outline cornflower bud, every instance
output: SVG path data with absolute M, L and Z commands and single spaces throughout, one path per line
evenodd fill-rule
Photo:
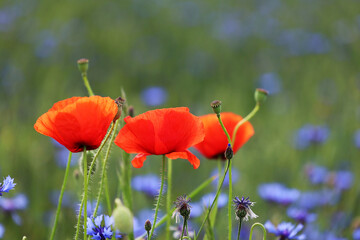
M 128 114 L 130 117 L 134 117 L 135 116 L 134 111 L 134 107 L 133 106 L 129 106 L 128 110 Z
M 122 107 L 126 100 L 121 97 L 118 97 L 115 101 L 115 102 L 118 106 L 118 111 L 113 120 L 114 122 L 118 119 L 120 118 L 122 111 Z
M 233 157 L 233 150 L 230 143 L 229 143 L 226 149 L 224 154 L 226 159 L 229 160 L 231 160 Z
M 177 200 L 173 203 L 175 203 L 176 209 L 174 212 L 172 217 L 176 216 L 176 222 L 178 222 L 178 216 L 181 215 L 185 220 L 189 219 L 191 210 L 191 205 L 190 207 L 189 202 L 192 200 L 189 198 L 184 194 L 185 195 L 177 197 Z
M 268 91 L 267 91 L 263 89 L 257 88 L 255 91 L 254 95 L 255 101 L 259 104 L 260 104 L 266 101 L 268 95 Z
M 222 102 L 218 100 L 213 100 L 215 101 L 211 102 L 211 104 L 210 104 L 215 114 L 216 113 L 218 116 L 221 112 L 221 104 Z
M 145 225 L 144 227 L 147 232 L 149 232 L 151 230 L 152 226 L 151 222 L 149 221 L 151 220 L 146 220 Z

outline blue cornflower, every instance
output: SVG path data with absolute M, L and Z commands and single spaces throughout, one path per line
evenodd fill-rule
M 106 215 L 101 215 L 94 218 L 88 218 L 87 223 L 87 235 L 91 236 L 93 240 L 100 240 L 111 239 L 113 235 L 113 232 L 112 227 L 114 223 L 114 222 L 113 218 Z M 116 238 L 120 238 L 121 236 L 122 235 L 116 234 Z
M 5 232 L 5 229 L 3 225 L 1 223 L 0 226 L 0 238 L 2 238 Z
M 350 171 L 341 170 L 331 174 L 329 174 L 328 179 L 327 179 L 330 184 L 334 186 L 334 188 L 341 191 L 345 190 L 350 189 L 353 183 L 353 173 Z
M 360 149 L 360 129 L 356 131 L 354 135 L 354 143 L 356 147 Z
M 164 88 L 156 86 L 152 87 L 149 87 L 142 91 L 141 96 L 142 100 L 147 106 L 152 107 L 163 105 L 166 101 L 168 96 L 166 91 Z
M 277 183 L 266 183 L 268 184 L 263 184 L 258 187 L 258 193 L 260 197 L 268 201 L 278 203 L 283 205 L 287 205 L 292 203 L 296 201 L 299 197 L 300 195 L 300 191 L 296 189 L 292 189 L 286 188 L 283 184 Z
M 239 171 L 234 168 L 232 168 L 232 182 L 233 184 L 237 182 L 239 178 L 240 174 Z M 229 176 L 228 173 L 225 177 L 223 184 L 223 187 L 228 187 L 229 185 Z M 218 184 L 219 177 L 218 177 L 213 181 L 212 182 L 213 186 L 217 188 Z M 215 176 L 218 175 L 219 172 L 217 168 L 211 172 L 211 176 Z M 224 173 L 223 168 L 221 171 L 222 175 Z
M 8 192 L 13 189 L 14 189 L 14 188 L 16 184 L 17 183 L 13 183 L 14 179 L 9 176 L 5 177 L 7 178 L 4 178 L 2 185 L 0 182 L 0 196 L 2 196 L 2 193 L 7 192 Z
M 325 183 L 328 175 L 328 171 L 325 167 L 316 165 L 314 164 L 307 164 L 305 167 L 306 174 L 312 184 L 320 184 Z
M 301 224 L 300 224 L 296 226 L 289 222 L 284 222 L 280 223 L 276 228 L 270 221 L 267 221 L 264 226 L 269 232 L 275 234 L 276 236 L 280 236 L 280 239 L 283 240 L 289 240 L 294 239 L 299 240 L 303 240 L 305 239 L 305 235 L 304 234 L 296 235 L 303 229 L 303 225 Z
M 251 207 L 254 205 L 254 202 L 251 202 L 247 196 L 246 200 L 243 196 L 240 200 L 237 196 L 233 200 L 234 205 L 235 209 L 236 217 L 237 220 L 244 219 L 242 220 L 248 221 L 248 220 L 250 216 L 250 219 L 259 217 L 252 211 Z
M 159 192 L 160 184 L 161 180 L 157 175 L 153 174 L 148 174 L 146 175 L 139 175 L 132 178 L 131 183 L 132 188 L 137 191 L 143 192 L 149 196 L 152 197 L 157 196 Z M 164 192 L 167 190 L 165 189 L 162 191 Z
M 289 207 L 287 211 L 287 215 L 298 222 L 303 224 L 315 221 L 317 217 L 317 215 L 313 213 L 310 213 L 305 209 L 293 207 Z
M 360 228 L 358 228 L 354 230 L 353 235 L 353 239 L 356 240 L 360 240 Z
M 22 210 L 26 209 L 28 204 L 28 200 L 25 194 L 19 194 L 12 198 L 0 198 L 0 207 L 3 211 L 11 216 L 13 220 L 17 225 L 21 225 L 21 221 L 22 222 L 20 217 L 17 213 L 18 210 Z
M 295 136 L 294 143 L 295 141 L 295 147 L 298 149 L 304 149 L 308 147 L 313 144 L 323 144 L 328 138 L 330 132 L 329 129 L 325 126 L 317 126 L 309 124 L 306 124 L 298 130 Z

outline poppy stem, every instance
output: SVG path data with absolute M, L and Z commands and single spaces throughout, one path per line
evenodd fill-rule
M 260 103 L 258 101 L 255 106 L 251 112 L 244 118 L 242 120 L 238 122 L 234 129 L 232 137 L 233 142 L 235 145 L 236 136 L 238 129 L 239 131 L 240 126 L 244 124 L 245 122 L 249 120 L 256 114 L 260 107 Z
M 86 146 L 84 146 L 83 155 L 83 166 L 84 184 L 84 220 L 84 240 L 87 240 L 87 230 L 86 232 L 87 224 L 87 187 L 88 189 L 87 173 L 88 169 L 87 160 Z M 89 174 L 90 176 L 90 173 Z
M 172 178 L 172 159 L 168 159 L 167 176 L 167 203 L 166 205 L 167 213 L 170 213 L 171 209 L 171 196 Z M 170 229 L 171 219 L 169 218 L 167 218 L 166 231 L 166 238 L 164 239 L 170 239 Z
M 154 220 L 153 227 L 151 230 L 150 236 L 149 240 L 151 240 L 151 238 L 156 227 L 156 224 L 158 212 L 160 204 L 161 197 L 163 189 L 164 184 L 165 166 L 166 162 L 165 155 L 163 155 L 162 164 L 161 180 L 161 184 L 159 194 L 157 201 L 156 207 L 155 210 Z
M 86 73 L 83 73 L 81 74 L 84 82 L 84 84 L 88 92 L 89 96 L 93 96 L 94 94 L 94 92 L 93 92 L 88 80 L 87 75 Z
M 69 152 L 69 154 L 64 177 L 62 186 L 60 194 L 58 201 L 58 204 L 55 219 L 51 234 L 50 239 L 51 240 L 55 239 L 54 238 L 57 225 L 60 212 L 62 201 L 63 196 L 67 180 L 69 172 L 71 160 L 72 152 Z
M 101 179 L 96 205 L 93 215 L 96 216 L 97 212 L 100 202 L 101 195 L 104 184 L 104 183 L 106 180 L 106 170 L 107 162 L 112 144 L 115 137 L 115 133 L 117 129 L 117 120 L 113 125 L 110 131 L 111 131 L 109 135 L 111 134 L 113 129 L 115 129 L 113 134 L 112 133 L 111 139 L 108 145 L 108 147 L 106 151 L 105 156 L 103 163 Z M 108 203 L 109 213 L 110 215 L 111 211 L 111 204 Z M 108 191 L 105 190 L 107 193 L 106 195 L 108 196 Z M 115 128 L 114 127 L 115 124 Z M 108 199 L 108 197 L 106 198 Z M 106 201 L 108 202 L 110 201 Z M 110 204 L 110 208 L 109 206 Z
M 92 172 L 93 168 L 94 168 L 95 162 L 98 156 L 102 150 L 106 143 L 114 127 L 114 123 L 113 123 L 111 128 L 104 140 L 100 146 L 98 150 L 93 158 L 92 162 L 89 168 L 89 172 Z M 80 206 L 78 218 L 76 230 L 75 240 L 77 240 L 79 236 L 80 224 L 81 218 L 81 214 L 83 210 L 84 202 L 84 195 L 83 195 Z M 88 181 L 89 183 L 91 174 L 89 174 L 87 181 Z
M 212 209 L 218 197 L 222 187 L 224 180 L 229 169 L 230 164 L 230 160 L 228 160 L 228 163 L 221 180 L 221 182 L 219 186 L 214 199 L 210 207 L 207 212 L 205 217 L 198 231 L 198 233 L 196 237 L 198 239 L 200 235 L 202 229 L 205 223 L 206 223 Z
M 232 145 L 232 141 L 228 132 L 223 123 L 221 119 L 221 115 L 219 114 L 217 114 L 217 117 L 220 124 L 224 132 L 225 133 L 228 140 L 228 143 Z
M 254 227 L 258 226 L 261 227 L 261 228 L 263 232 L 263 240 L 266 240 L 266 233 L 267 233 L 265 228 L 263 224 L 259 223 L 254 223 L 251 228 L 249 238 L 249 240 L 252 240 L 252 236 Z

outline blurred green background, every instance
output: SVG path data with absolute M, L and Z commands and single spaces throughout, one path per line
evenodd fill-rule
M 27 209 L 19 212 L 23 224 L 17 225 L 5 214 L 1 214 L 0 221 L 5 227 L 4 239 L 19 239 L 25 234 L 30 239 L 46 239 L 50 231 L 48 215 L 57 207 L 50 200 L 50 192 L 60 189 L 64 172 L 55 162 L 56 149 L 48 137 L 38 134 L 33 128 L 36 119 L 58 101 L 69 97 L 88 95 L 75 62 L 82 57 L 90 59 L 89 79 L 95 94 L 117 98 L 122 88 L 126 91 L 128 103 L 134 107 L 136 114 L 158 107 L 188 106 L 194 115 L 211 113 L 210 102 L 216 99 L 223 101 L 223 111 L 231 111 L 244 116 L 254 107 L 253 93 L 256 87 L 263 87 L 270 91 L 269 98 L 252 121 L 256 134 L 236 155 L 233 166 L 240 171 L 240 179 L 234 186 L 234 195 L 247 196 L 257 203 L 253 209 L 262 223 L 276 215 L 279 220 L 287 220 L 286 210 L 269 205 L 259 197 L 257 190 L 258 184 L 277 181 L 303 191 L 313 189 L 308 181 L 304 181 L 304 165 L 310 161 L 333 170 L 348 168 L 354 175 L 353 186 L 342 199 L 340 209 L 348 214 L 353 209 L 360 173 L 359 150 L 354 143 L 354 134 L 359 129 L 360 71 L 360 5 L 358 1 L 311 0 L 195 1 L 134 0 L 130 1 L 48 1 L 38 0 L 16 1 L 2 0 L 0 5 L 0 172 L 3 177 L 9 175 L 15 179 L 16 189 L 7 195 L 11 197 L 24 192 L 30 200 Z M 217 166 L 217 162 L 201 159 L 201 167 L 194 171 L 186 161 L 174 161 L 174 196 L 190 192 L 196 183 L 204 181 Z M 329 129 L 329 136 L 325 144 L 300 150 L 294 147 L 294 133 L 305 124 L 324 125 Z M 76 219 L 74 209 L 64 207 L 57 234 L 58 239 L 72 239 Z M 167 98 L 158 106 L 150 106 L 143 94 L 145 89 L 158 85 L 166 92 Z M 115 146 L 111 156 L 109 177 L 111 193 L 115 198 L 117 186 L 116 170 L 119 166 L 120 150 Z M 133 169 L 133 174 L 159 173 L 160 161 L 155 157 L 146 162 L 142 169 Z M 154 201 L 137 192 L 135 198 L 136 208 L 151 207 Z M 66 189 L 79 197 L 82 184 L 72 176 Z M 221 210 L 219 214 L 218 240 L 226 231 L 226 210 Z M 343 234 L 350 238 L 351 231 L 349 227 Z M 319 221 L 326 221 L 326 216 L 319 215 Z M 71 172 L 78 170 L 75 164 Z

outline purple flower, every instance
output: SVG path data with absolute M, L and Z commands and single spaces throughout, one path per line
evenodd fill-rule
M 292 203 L 296 201 L 299 197 L 300 195 L 300 191 L 296 189 L 290 189 L 279 183 L 266 183 L 268 184 L 263 184 L 258 187 L 258 194 L 259 194 L 261 198 L 268 201 L 278 203 L 283 205 L 287 205 Z
M 87 218 L 87 235 L 91 236 L 93 240 L 102 240 L 111 239 L 113 235 L 113 232 L 112 227 L 114 223 L 114 222 L 113 218 L 106 215 L 101 215 L 94 218 Z M 121 234 L 116 234 L 116 238 L 121 238 Z
M 305 238 L 305 234 L 297 235 L 303 228 L 303 226 L 304 225 L 300 224 L 296 226 L 289 222 L 284 222 L 280 223 L 276 228 L 270 221 L 267 221 L 264 226 L 269 232 L 275 234 L 276 236 L 280 236 L 280 238 L 281 240 L 285 240 L 289 239 L 289 240 L 293 239 L 300 240 L 304 240 Z
M 239 178 L 240 174 L 239 171 L 234 168 L 232 168 L 232 182 L 233 184 L 237 182 Z M 225 177 L 223 184 L 223 187 L 228 187 L 229 185 L 229 176 L 228 173 Z M 212 182 L 213 186 L 217 188 L 218 184 L 218 180 L 221 176 L 220 174 L 220 177 L 219 176 Z M 211 173 L 211 176 L 215 176 L 219 174 L 218 169 L 214 169 Z M 223 168 L 220 173 L 223 174 L 224 170 Z
M 345 190 L 350 189 L 353 183 L 353 173 L 349 171 L 347 171 L 341 170 L 329 175 L 327 179 L 327 180 L 330 184 L 334 186 L 334 188 L 341 191 Z
M 304 149 L 308 147 L 313 144 L 322 144 L 328 139 L 329 133 L 329 129 L 325 126 L 316 126 L 308 124 L 300 128 L 295 135 L 294 139 L 295 147 L 298 149 Z
M 302 224 L 303 224 L 315 221 L 317 217 L 317 215 L 313 213 L 309 213 L 306 209 L 297 208 L 295 207 L 289 207 L 287 211 L 287 215 L 291 218 Z
M 0 198 L 0 208 L 7 214 L 11 215 L 11 216 L 13 220 L 17 225 L 21 225 L 21 221 L 22 222 L 20 217 L 17 213 L 17 211 L 26 209 L 28 204 L 28 200 L 25 194 L 19 194 L 12 198 Z
M 12 182 L 15 180 L 9 176 L 6 176 L 8 177 L 4 178 L 2 185 L 0 182 L 0 195 L 1 197 L 4 192 L 8 192 L 13 189 L 14 189 L 15 185 L 17 184 Z
M 141 96 L 142 100 L 145 104 L 146 105 L 150 107 L 154 107 L 156 106 L 163 105 L 166 101 L 168 96 L 167 92 L 164 88 L 156 86 L 152 87 L 149 87 L 142 91 Z
M 189 202 L 192 200 L 184 194 L 184 195 L 177 197 L 176 201 L 174 202 L 175 204 L 176 209 L 173 213 L 172 217 L 176 216 L 176 222 L 177 224 L 180 214 L 185 220 L 189 219 L 191 210 L 191 205 L 190 207 Z
M 354 230 L 353 233 L 353 239 L 356 240 L 360 240 L 360 228 L 358 228 Z
M 243 196 L 240 200 L 237 196 L 233 200 L 234 205 L 236 213 L 236 219 L 238 220 L 243 219 L 246 221 L 248 221 L 249 217 L 251 219 L 259 217 L 253 212 L 251 208 L 254 204 L 254 202 L 251 202 L 247 196 L 246 200 Z
M 274 95 L 278 93 L 282 90 L 282 86 L 281 81 L 279 77 L 276 73 L 270 72 L 269 73 L 265 73 L 261 75 L 258 81 L 259 83 L 258 82 L 259 87 L 268 91 L 270 95 Z
M 305 168 L 306 174 L 312 184 L 320 184 L 325 183 L 328 175 L 328 170 L 324 167 L 313 164 L 307 164 Z
M 139 175 L 132 178 L 131 183 L 132 188 L 137 191 L 143 192 L 149 196 L 152 197 L 157 196 L 159 192 L 160 185 L 161 179 L 157 175 L 153 174 L 148 174 L 146 175 Z M 165 189 L 164 192 L 166 191 Z
M 354 135 L 354 143 L 356 147 L 360 149 L 360 129 L 356 131 Z

